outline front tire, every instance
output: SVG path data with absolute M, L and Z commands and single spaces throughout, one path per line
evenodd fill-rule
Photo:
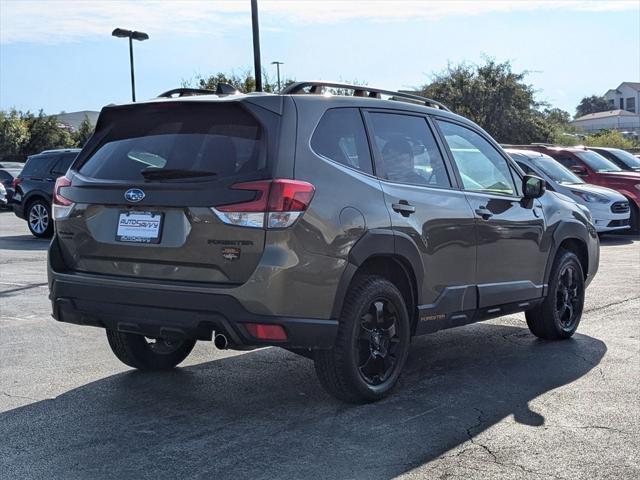
M 29 203 L 26 216 L 28 227 L 30 231 L 35 237 L 42 238 L 50 238 L 53 233 L 53 222 L 51 218 L 51 207 L 45 200 L 37 199 Z
M 573 252 L 563 249 L 558 252 L 551 271 L 548 295 L 541 304 L 525 313 L 527 324 L 531 332 L 538 337 L 547 340 L 558 340 L 570 338 L 575 332 L 580 322 L 583 309 L 585 288 L 584 277 L 582 266 L 578 258 Z
M 404 299 L 394 284 L 379 276 L 368 275 L 360 278 L 347 293 L 335 345 L 331 350 L 320 350 L 315 353 L 315 368 L 320 381 L 324 388 L 337 399 L 351 403 L 366 403 L 379 400 L 389 393 L 396 384 L 407 358 L 410 340 L 410 323 Z
M 113 352 L 120 361 L 129 366 L 144 371 L 155 371 L 170 370 L 182 362 L 190 353 L 195 346 L 196 340 L 188 340 L 172 341 L 164 339 L 148 339 L 144 336 L 107 329 L 106 333 L 109 344 Z

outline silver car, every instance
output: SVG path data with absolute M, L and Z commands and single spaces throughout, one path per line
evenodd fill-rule
M 576 175 L 551 157 L 537 151 L 529 150 L 506 149 L 507 153 L 513 158 L 526 173 L 542 177 L 547 183 L 548 188 L 558 192 L 587 207 L 591 213 L 592 221 L 598 233 L 627 229 L 629 229 L 630 209 L 628 200 L 621 194 L 611 189 L 586 183 Z

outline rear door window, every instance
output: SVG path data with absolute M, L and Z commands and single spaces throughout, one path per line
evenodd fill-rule
M 450 187 L 451 183 L 442 156 L 435 139 L 424 117 L 390 113 L 370 112 L 368 117 L 372 132 L 374 144 L 377 151 L 379 161 L 378 176 L 390 181 L 417 185 L 429 186 Z
M 55 175 L 60 176 L 65 175 L 70 166 L 77 155 L 76 153 L 68 153 L 61 155 L 54 165 L 51 173 Z
M 500 194 L 514 196 L 517 192 L 512 176 L 510 167 L 505 158 L 485 139 L 481 135 L 470 129 L 457 124 L 444 121 L 437 121 L 452 155 L 459 172 L 465 190 Z
M 38 155 L 28 158 L 24 168 L 20 176 L 23 177 L 42 177 L 48 175 L 53 165 L 57 159 L 59 155 L 46 154 L 44 155 Z
M 317 154 L 341 164 L 372 174 L 372 161 L 362 117 L 358 108 L 337 108 L 327 110 L 320 121 L 311 139 L 311 147 Z
M 267 163 L 266 144 L 261 126 L 254 117 L 237 104 L 184 104 L 176 103 L 155 105 L 146 107 L 110 112 L 105 119 L 107 132 L 98 147 L 80 167 L 79 172 L 84 175 L 101 179 L 143 181 L 149 172 L 162 176 L 161 170 L 166 170 L 166 179 L 212 176 L 217 179 L 266 169 Z M 171 176 L 169 172 L 178 172 L 178 176 Z

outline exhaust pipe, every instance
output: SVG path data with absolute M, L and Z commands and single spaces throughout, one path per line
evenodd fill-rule
M 216 334 L 214 338 L 214 344 L 216 348 L 220 350 L 224 350 L 228 348 L 229 347 L 229 343 L 227 337 L 223 334 Z

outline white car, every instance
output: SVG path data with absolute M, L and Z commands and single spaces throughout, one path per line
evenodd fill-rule
M 2 183 L 0 183 L 0 208 L 5 208 L 7 205 L 7 194 L 6 189 Z
M 549 189 L 558 192 L 587 207 L 592 217 L 592 222 L 599 233 L 625 229 L 629 229 L 630 209 L 628 200 L 620 193 L 611 189 L 586 183 L 561 164 L 549 156 L 539 152 L 530 150 L 506 149 L 505 151 L 511 156 L 526 173 L 536 175 L 544 179 Z

